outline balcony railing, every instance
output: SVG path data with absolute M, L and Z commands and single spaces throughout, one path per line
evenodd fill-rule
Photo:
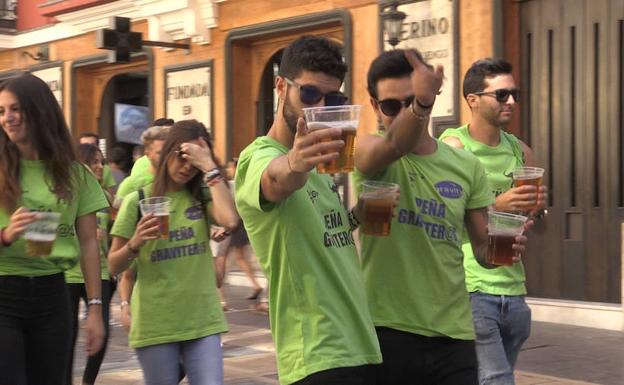
M 0 29 L 16 29 L 16 24 L 17 18 L 16 14 L 17 0 L 0 0 Z

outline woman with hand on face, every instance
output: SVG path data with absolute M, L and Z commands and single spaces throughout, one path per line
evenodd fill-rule
M 101 277 L 102 318 L 104 326 L 104 343 L 102 349 L 96 354 L 88 357 L 83 375 L 82 385 L 90 385 L 94 384 L 106 351 L 109 333 L 109 306 L 112 293 L 107 264 L 107 256 L 109 244 L 108 232 L 111 220 L 110 207 L 96 212 L 97 228 L 97 237 L 99 246 Z M 66 385 L 72 385 L 74 350 L 78 333 L 79 304 L 82 297 L 86 304 L 88 300 L 84 283 L 84 277 L 78 264 L 65 272 L 65 278 L 69 294 L 70 302 L 72 333 L 72 346 L 70 350 L 70 357 L 68 364 Z M 104 179 L 104 158 L 100 149 L 92 144 L 80 144 L 77 148 L 77 154 L 78 160 L 88 167 L 101 185 Z M 107 198 L 110 204 L 112 199 L 102 185 Z
M 96 232 L 96 212 L 109 205 L 96 179 L 86 167 L 77 161 L 69 132 L 59 105 L 46 83 L 29 73 L 2 81 L 0 85 L 0 212 L 0 358 L 0 383 L 16 385 L 64 385 L 71 343 L 69 300 L 63 273 L 80 260 L 90 310 L 86 323 L 88 353 L 92 355 L 100 351 L 103 342 L 104 330 L 102 320 L 100 265 Z M 42 216 L 32 211 L 60 213 L 59 227 L 49 256 L 28 256 L 26 250 L 26 242 L 23 236 L 28 226 Z
M 165 240 L 162 236 L 158 218 L 151 214 L 139 215 L 139 191 L 129 194 L 124 200 L 112 230 L 113 240 L 108 258 L 111 273 L 116 274 L 129 268 L 137 271 L 137 278 L 130 302 L 131 320 L 129 343 L 136 351 L 147 385 L 172 385 L 178 383 L 179 366 L 178 362 L 181 357 L 190 385 L 219 385 L 223 383 L 223 362 L 219 336 L 228 329 L 218 298 L 212 256 L 209 246 L 210 224 L 214 222 L 230 231 L 239 225 L 239 218 L 234 206 L 234 201 L 214 160 L 209 136 L 204 126 L 195 120 L 179 121 L 172 127 L 162 149 L 160 161 L 153 184 L 142 189 L 145 197 L 169 197 L 169 230 Z

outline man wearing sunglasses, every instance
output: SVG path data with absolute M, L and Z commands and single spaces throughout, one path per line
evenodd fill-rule
M 367 303 L 358 257 L 351 231 L 356 224 L 353 213 L 345 211 L 335 184 L 329 175 L 313 171 L 316 165 L 336 158 L 344 143 L 341 139 L 341 129 L 331 128 L 308 131 L 301 108 L 343 104 L 347 98 L 339 91 L 347 69 L 340 48 L 327 38 L 304 36 L 293 42 L 284 50 L 275 86 L 279 99 L 276 117 L 267 135 L 258 138 L 241 153 L 236 172 L 236 204 L 252 245 L 269 280 L 269 312 L 273 337 L 275 343 L 280 384 L 315 385 L 339 384 L 344 385 L 374 385 L 373 365 L 382 361 Z
M 494 210 L 510 212 L 524 211 L 534 205 L 537 196 L 540 210 L 546 205 L 547 192 L 545 187 L 525 186 L 514 188 L 511 173 L 517 167 L 534 165 L 533 153 L 527 145 L 513 135 L 505 131 L 512 118 L 514 108 L 519 99 L 519 93 L 513 78 L 511 65 L 503 60 L 487 58 L 473 63 L 466 73 L 463 83 L 463 94 L 472 112 L 471 122 L 459 128 L 446 130 L 441 136 L 442 140 L 452 146 L 464 149 L 476 155 L 486 169 L 488 182 L 496 198 Z M 530 334 L 531 312 L 524 299 L 526 293 L 524 268 L 522 262 L 492 270 L 485 269 L 475 262 L 470 244 L 466 243 L 463 248 L 467 288 L 470 294 L 475 328 L 479 369 L 480 384 L 514 384 L 514 366 L 521 347 Z
M 400 185 L 401 195 L 389 237 L 360 236 L 363 272 L 371 310 L 383 356 L 383 363 L 378 370 L 377 381 L 379 385 L 412 384 L 445 385 L 476 385 L 478 381 L 474 331 L 468 294 L 465 289 L 462 248 L 462 233 L 465 225 L 480 263 L 486 265 L 485 256 L 487 249 L 487 208 L 494 200 L 480 162 L 472 155 L 444 144 L 431 137 L 427 129 L 431 109 L 442 84 L 443 72 L 441 67 L 434 69 L 425 63 L 416 50 L 394 50 L 383 53 L 372 62 L 367 78 L 371 105 L 385 128 L 382 132 L 358 138 L 353 179 L 357 190 L 364 179 L 394 182 Z M 517 236 L 515 248 L 521 250 L 527 238 Z

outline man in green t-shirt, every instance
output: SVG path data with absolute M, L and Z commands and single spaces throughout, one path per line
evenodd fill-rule
M 148 161 L 148 165 L 141 170 L 135 172 L 125 179 L 120 185 L 117 191 L 116 199 L 116 203 L 120 205 L 123 198 L 131 192 L 136 191 L 140 188 L 153 182 L 156 170 L 160 157 L 162 146 L 168 134 L 170 126 L 152 126 L 143 132 L 141 139 L 145 149 L 145 156 Z
M 150 167 L 151 162 L 144 146 L 144 150 L 146 153 L 135 161 L 131 170 L 130 176 L 142 175 L 145 174 Z M 152 126 L 156 126 L 160 127 L 169 128 L 174 125 L 174 120 L 166 118 L 159 118 L 153 122 Z
M 513 187 L 512 172 L 517 167 L 534 165 L 533 153 L 527 145 L 505 130 L 512 118 L 513 110 L 519 96 L 512 74 L 511 65 L 503 60 L 484 59 L 473 63 L 466 73 L 463 84 L 463 94 L 472 112 L 471 122 L 463 127 L 446 130 L 441 137 L 443 141 L 456 148 L 462 148 L 475 155 L 481 162 L 486 170 L 489 186 L 496 197 L 494 210 L 510 212 L 527 211 L 538 201 L 538 211 L 545 207 L 547 194 L 546 186 L 540 186 L 539 190 L 534 186 Z M 475 329 L 477 337 L 476 343 L 479 366 L 480 384 L 514 384 L 514 366 L 521 347 L 530 334 L 531 312 L 524 299 L 526 293 L 524 267 L 520 261 L 512 266 L 489 270 L 483 268 L 475 262 L 470 244 L 463 245 L 467 288 L 470 293 Z
M 377 384 L 477 385 L 478 381 L 474 331 L 468 294 L 465 289 L 462 247 L 462 233 L 465 226 L 479 262 L 489 268 L 485 261 L 487 250 L 487 209 L 494 201 L 482 166 L 474 156 L 440 142 L 430 136 L 427 127 L 436 96 L 442 84 L 443 68 L 428 66 L 416 50 L 393 50 L 381 54 L 370 66 L 367 78 L 371 104 L 378 118 L 386 128 L 384 133 L 359 136 L 356 148 L 356 172 L 352 173 L 355 187 L 358 192 L 364 179 L 397 183 L 400 187 L 401 197 L 392 222 L 390 235 L 382 237 L 360 234 L 363 271 L 368 298 L 384 361 L 377 372 Z M 515 248 L 522 251 L 526 237 L 517 237 Z
M 304 36 L 292 42 L 284 51 L 275 85 L 279 100 L 276 117 L 267 135 L 258 138 L 241 153 L 236 172 L 236 204 L 254 249 L 269 280 L 269 311 L 271 328 L 276 348 L 278 372 L 281 384 L 325 385 L 330 384 L 353 385 L 374 384 L 373 365 L 382 361 L 367 303 L 357 252 L 352 234 L 353 212 L 348 213 L 341 202 L 337 187 L 328 174 L 319 174 L 313 169 L 316 165 L 336 158 L 343 145 L 340 128 L 327 128 L 309 131 L 302 117 L 302 108 L 345 104 L 346 98 L 339 90 L 347 70 L 340 47 L 326 38 Z

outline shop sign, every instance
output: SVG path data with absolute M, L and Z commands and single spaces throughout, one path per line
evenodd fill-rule
M 204 124 L 210 133 L 212 130 L 212 62 L 205 62 L 187 66 L 165 68 L 166 106 L 166 117 L 176 121 L 190 119 L 195 119 Z

